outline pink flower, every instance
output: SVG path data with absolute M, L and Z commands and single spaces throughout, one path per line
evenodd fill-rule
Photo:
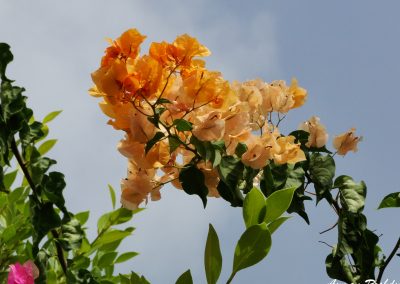
M 36 279 L 39 275 L 39 271 L 35 264 L 34 265 L 33 261 L 29 260 L 22 265 L 20 263 L 16 263 L 12 265 L 10 265 L 10 271 L 8 277 L 8 284 L 34 284 L 34 279 Z

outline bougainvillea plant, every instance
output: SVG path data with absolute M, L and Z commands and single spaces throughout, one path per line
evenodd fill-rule
M 328 133 L 316 115 L 299 124 L 299 128 L 286 135 L 279 130 L 288 112 L 304 105 L 308 93 L 294 78 L 289 85 L 281 80 L 268 83 L 258 79 L 245 82 L 228 82 L 220 72 L 207 70 L 203 57 L 211 52 L 194 38 L 187 35 L 178 36 L 174 42 L 152 43 L 146 55 L 140 55 L 140 46 L 146 37 L 132 29 L 125 32 L 107 47 L 98 69 L 92 75 L 95 86 L 89 90 L 91 95 L 102 98 L 100 106 L 114 128 L 123 131 L 125 135 L 117 148 L 128 160 L 127 176 L 121 182 L 121 208 L 115 209 L 115 190 L 109 185 L 113 208 L 98 219 L 97 235 L 92 242 L 86 236 L 84 225 L 89 217 L 89 211 L 74 214 L 67 209 L 63 195 L 66 184 L 62 173 L 48 170 L 56 161 L 45 156 L 57 140 L 45 140 L 48 133 L 47 124 L 61 112 L 52 112 L 41 121 L 35 120 L 32 110 L 26 106 L 26 97 L 22 95 L 24 89 L 16 86 L 6 76 L 6 67 L 13 57 L 7 44 L 0 44 L 0 74 L 1 78 L 0 103 L 0 282 L 17 283 L 149 283 L 146 278 L 135 273 L 114 274 L 114 266 L 137 256 L 136 252 L 118 253 L 120 242 L 132 233 L 133 227 L 122 229 L 114 226 L 126 223 L 150 200 L 160 200 L 163 185 L 170 184 L 188 194 L 198 196 L 205 208 L 209 197 L 219 197 L 235 207 L 242 207 L 245 229 L 235 248 L 231 274 L 225 283 L 231 283 L 238 272 L 257 263 L 267 256 L 272 244 L 271 236 L 289 217 L 285 213 L 297 213 L 309 224 L 304 202 L 313 199 L 328 202 L 337 218 L 337 223 L 330 230 L 337 228 L 338 241 L 326 259 L 326 270 L 329 277 L 348 283 L 380 283 L 386 268 L 400 247 L 400 239 L 388 256 L 384 256 L 378 245 L 379 237 L 367 227 L 367 219 L 363 212 L 366 195 L 365 182 L 357 182 L 347 175 L 335 176 L 335 155 L 345 155 L 350 151 L 356 151 L 360 139 L 353 128 L 333 138 L 333 150 L 327 149 Z M 217 283 L 222 269 L 222 256 L 217 232 L 210 223 L 204 254 L 204 265 L 207 283 Z M 400 192 L 385 196 L 378 208 L 400 207 Z M 175 283 L 193 283 L 191 273 L 188 269 Z

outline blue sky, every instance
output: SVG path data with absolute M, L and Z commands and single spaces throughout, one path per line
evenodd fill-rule
M 400 101 L 398 84 L 400 72 L 400 22 L 398 16 L 400 1 L 341 0 L 333 1 L 310 0 L 272 1 L 103 1 L 99 0 L 77 1 L 21 1 L 0 0 L 0 40 L 11 45 L 15 59 L 9 70 L 11 78 L 16 79 L 18 84 L 26 87 L 30 105 L 39 118 L 56 109 L 64 109 L 63 113 L 51 126 L 51 136 L 60 140 L 50 155 L 58 160 L 57 169 L 65 173 L 68 184 L 66 193 L 69 207 L 74 212 L 92 210 L 90 224 L 92 237 L 96 218 L 111 206 L 106 188 L 109 183 L 117 188 L 126 171 L 126 161 L 116 150 L 116 145 L 123 135 L 106 125 L 107 118 L 98 109 L 96 100 L 86 94 L 91 84 L 90 73 L 96 69 L 107 44 L 104 37 L 114 38 L 129 28 L 135 27 L 148 37 L 142 51 L 146 51 L 150 41 L 173 40 L 177 34 L 187 33 L 196 37 L 214 53 L 207 60 L 208 68 L 222 71 L 227 79 L 245 80 L 259 77 L 267 81 L 296 77 L 309 92 L 308 102 L 304 107 L 289 114 L 284 127 L 289 130 L 313 115 L 318 114 L 332 136 L 353 127 L 364 137 L 358 153 L 337 159 L 337 174 L 347 174 L 368 184 L 368 196 L 366 210 L 370 228 L 381 234 L 382 249 L 388 254 L 400 233 L 397 219 L 390 216 L 400 214 L 395 210 L 375 210 L 382 197 L 391 192 L 400 191 L 397 180 L 399 153 L 398 148 L 399 134 L 398 117 Z M 210 200 L 206 211 L 197 198 L 188 195 L 166 186 L 161 202 L 149 203 L 146 210 L 138 215 L 132 223 L 137 229 L 132 237 L 124 243 L 124 249 L 135 250 L 142 254 L 120 269 L 127 272 L 131 269 L 144 274 L 154 283 L 173 283 L 180 274 L 190 268 L 196 283 L 205 283 L 203 268 L 203 251 L 209 222 L 213 224 L 219 234 L 222 245 L 224 262 L 221 280 L 226 280 L 231 269 L 234 246 L 244 228 L 239 209 L 231 208 L 222 200 Z M 311 201 L 307 206 L 312 224 L 308 226 L 296 215 L 273 236 L 273 247 L 268 257 L 255 267 L 238 273 L 235 283 L 330 283 L 325 271 L 324 260 L 330 249 L 317 241 L 335 242 L 334 232 L 319 236 L 319 232 L 335 223 L 333 212 L 323 203 L 316 208 Z M 394 260 L 385 275 L 400 282 L 399 261 Z

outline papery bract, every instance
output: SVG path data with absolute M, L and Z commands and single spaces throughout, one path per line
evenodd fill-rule
M 350 151 L 356 152 L 358 150 L 357 146 L 362 137 L 358 137 L 354 135 L 354 133 L 356 129 L 355 128 L 351 128 L 350 130 L 335 137 L 333 141 L 333 145 L 339 155 L 345 155 Z
M 306 144 L 307 147 L 314 147 L 319 148 L 323 147 L 327 143 L 328 137 L 328 133 L 327 133 L 325 128 L 320 122 L 320 121 L 319 117 L 313 116 L 309 119 L 309 120 L 303 123 L 299 126 L 299 129 L 303 130 L 309 133 L 310 134 L 308 140 Z
M 31 261 L 27 261 L 22 266 L 20 263 L 16 263 L 12 265 L 10 265 L 10 271 L 8 277 L 7 283 L 10 284 L 34 284 L 34 279 L 36 279 L 39 275 L 39 271 L 35 264 Z

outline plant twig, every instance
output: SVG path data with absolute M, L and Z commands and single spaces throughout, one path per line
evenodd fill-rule
M 338 225 L 338 220 L 336 223 L 327 229 L 319 233 L 319 234 L 323 234 L 333 229 Z
M 399 238 L 395 246 L 389 256 L 381 267 L 380 267 L 378 276 L 377 281 L 379 283 L 380 283 L 383 276 L 383 274 L 387 266 L 392 259 L 396 253 L 400 248 L 400 238 Z
M 38 205 L 42 205 L 38 197 L 38 193 L 36 187 L 24 162 L 20 154 L 16 143 L 14 137 L 11 142 L 11 149 L 18 162 L 18 163 L 21 168 L 28 183 L 31 188 L 33 193 L 33 197 L 38 204 Z M 63 250 L 61 246 L 57 241 L 57 240 L 59 236 L 57 231 L 53 229 L 51 232 L 52 235 L 55 240 L 55 243 L 57 251 L 57 256 L 61 266 L 64 273 L 65 275 L 67 272 L 67 265 L 64 256 Z

